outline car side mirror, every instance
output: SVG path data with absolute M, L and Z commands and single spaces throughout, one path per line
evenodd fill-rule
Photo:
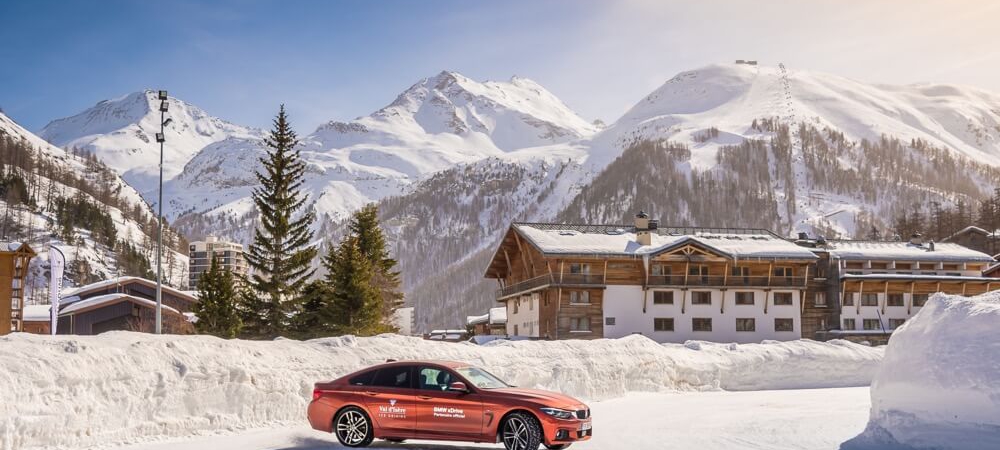
M 449 385 L 447 390 L 451 392 L 456 392 L 467 393 L 468 389 L 465 383 L 461 382 L 453 382 L 449 384 Z

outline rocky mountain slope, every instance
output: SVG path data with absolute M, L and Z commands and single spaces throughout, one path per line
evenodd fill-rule
M 0 205 L 3 241 L 28 243 L 38 254 L 31 262 L 26 295 L 28 302 L 48 302 L 48 250 L 55 245 L 68 257 L 64 286 L 71 286 L 120 275 L 150 276 L 155 267 L 155 215 L 139 194 L 114 171 L 89 154 L 82 152 L 73 153 L 53 146 L 21 127 L 5 115 L 0 115 Z M 181 248 L 182 237 L 167 228 L 164 238 L 166 249 L 163 260 L 165 279 L 170 285 L 187 288 L 187 256 L 170 248 Z

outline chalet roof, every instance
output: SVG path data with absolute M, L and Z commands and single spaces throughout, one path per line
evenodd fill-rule
M 660 228 L 651 237 L 651 245 L 646 246 L 638 244 L 633 226 L 610 225 L 581 225 L 516 223 L 511 226 L 545 254 L 592 254 L 633 256 L 654 255 L 688 243 L 695 243 L 736 259 L 799 259 L 814 260 L 818 257 L 810 250 L 778 236 L 768 230 L 754 229 L 677 227 Z
M 114 293 L 89 298 L 75 302 L 61 309 L 59 315 L 61 316 L 122 302 L 129 301 L 145 307 L 152 308 L 156 308 L 156 302 L 151 300 L 126 294 Z M 179 311 L 166 305 L 162 305 L 163 311 L 180 315 Z
M 846 260 L 901 260 L 939 262 L 986 262 L 993 261 L 993 258 L 986 254 L 954 243 L 943 242 L 934 244 L 934 250 L 930 251 L 930 244 L 915 245 L 905 241 L 830 241 L 826 249 L 831 255 Z
M 150 287 L 155 288 L 156 284 L 155 280 L 149 280 L 144 278 L 131 276 L 122 276 L 92 283 L 65 291 L 61 295 L 63 303 L 72 303 L 80 300 L 81 296 L 87 293 L 102 290 L 110 287 L 135 283 L 143 284 Z M 191 291 L 183 291 L 168 286 L 164 284 L 162 287 L 163 291 L 175 296 L 193 301 L 197 300 L 196 296 L 192 295 Z
M 35 254 L 34 250 L 27 244 L 19 242 L 0 242 L 0 252 L 10 252 L 25 251 L 33 255 Z
M 974 226 L 968 226 L 964 228 L 943 239 L 943 241 L 949 241 L 953 238 L 958 236 L 964 234 L 971 232 L 987 236 L 993 235 L 1000 236 L 1000 230 L 997 230 L 992 233 L 980 227 Z
M 47 305 L 25 305 L 23 311 L 24 322 L 46 322 L 50 320 L 50 315 L 51 305 L 45 304 Z

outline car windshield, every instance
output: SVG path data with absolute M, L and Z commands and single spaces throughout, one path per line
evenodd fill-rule
M 493 389 L 509 387 L 509 385 L 490 373 L 482 369 L 475 367 L 462 367 L 455 370 L 476 387 L 483 389 Z

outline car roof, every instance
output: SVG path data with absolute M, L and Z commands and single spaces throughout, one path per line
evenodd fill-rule
M 436 365 L 454 369 L 457 368 L 470 366 L 470 364 L 460 362 L 444 360 L 400 360 L 398 361 L 393 361 L 365 368 L 368 369 L 386 367 L 401 365 Z

